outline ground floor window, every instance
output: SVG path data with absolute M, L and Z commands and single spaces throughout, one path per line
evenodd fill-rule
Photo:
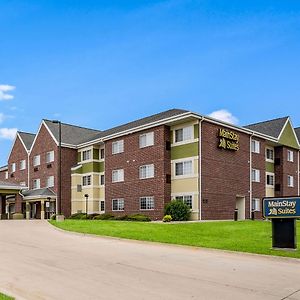
M 112 202 L 112 210 L 115 211 L 124 211 L 124 199 L 113 199 Z
M 140 209 L 143 210 L 153 210 L 154 208 L 154 197 L 141 197 L 140 200 Z
M 252 211 L 260 211 L 260 199 L 258 198 L 253 198 L 252 201 Z
M 182 201 L 187 205 L 188 205 L 191 210 L 192 208 L 192 199 L 193 199 L 192 195 L 184 195 L 180 196 L 176 196 L 175 199 L 178 200 Z
M 100 201 L 100 211 L 103 212 L 105 211 L 105 201 L 101 200 L 103 201 Z
M 91 175 L 86 175 L 88 176 L 83 176 L 82 179 L 82 185 L 85 186 L 91 185 Z

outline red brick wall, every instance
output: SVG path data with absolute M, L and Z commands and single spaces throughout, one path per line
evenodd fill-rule
M 281 146 L 283 147 L 275 147 L 275 158 L 280 160 L 280 164 L 275 164 L 275 180 L 276 184 L 280 184 L 280 191 L 275 191 L 275 197 L 294 196 L 298 196 L 298 163 L 299 165 L 298 158 L 298 154 L 296 150 L 287 147 Z M 288 150 L 294 151 L 294 162 L 288 162 L 287 157 Z M 288 178 L 287 180 L 288 175 L 294 176 L 294 187 L 288 187 Z
M 5 169 L 4 171 L 0 171 L 0 181 L 6 181 L 5 175 L 6 171 Z
M 236 205 L 236 195 L 245 196 L 246 218 L 249 218 L 249 193 L 250 171 L 249 158 L 250 160 L 250 138 L 248 135 L 238 132 L 240 138 L 239 143 L 240 151 L 231 151 L 218 148 L 218 132 L 219 128 L 226 128 L 223 126 L 215 125 L 204 121 L 202 124 L 202 156 L 201 160 L 202 168 L 202 219 L 233 219 Z
M 171 195 L 171 184 L 166 183 L 166 174 L 171 174 L 170 151 L 166 151 L 166 141 L 170 141 L 170 131 L 169 127 L 164 126 L 160 126 L 153 129 L 128 135 L 114 140 L 107 141 L 105 145 L 105 171 L 106 177 L 105 186 L 106 212 L 120 215 L 138 213 L 148 215 L 153 219 L 161 219 L 163 216 L 164 206 L 166 202 L 170 201 Z M 149 147 L 139 149 L 139 137 L 141 133 L 154 131 L 154 145 Z M 147 164 L 154 164 L 155 172 L 154 178 L 148 179 L 139 179 L 139 166 Z M 140 210 L 139 198 L 145 196 L 154 196 L 155 210 L 143 211 Z M 112 212 L 112 198 L 124 198 L 125 202 L 125 208 L 124 212 Z M 112 183 L 112 170 L 124 168 L 124 182 L 118 183 Z M 124 152 L 119 154 L 112 154 L 112 142 L 120 139 L 124 139 Z
M 255 137 L 252 139 L 260 142 L 260 153 L 252 153 L 252 168 L 259 170 L 260 170 L 260 182 L 252 182 L 252 198 L 259 198 L 261 201 L 261 206 L 260 204 L 261 211 L 259 212 L 255 212 L 255 219 L 259 218 L 260 220 L 262 217 L 262 201 L 265 196 L 266 194 L 266 167 L 265 150 L 266 144 L 265 140 Z
M 28 157 L 27 152 L 18 136 L 15 142 L 8 160 L 8 168 L 9 176 L 8 181 L 18 183 L 23 182 L 28 183 Z M 22 170 L 20 170 L 20 161 L 22 160 L 26 160 L 26 169 Z M 16 163 L 16 170 L 12 175 L 11 167 L 11 163 Z

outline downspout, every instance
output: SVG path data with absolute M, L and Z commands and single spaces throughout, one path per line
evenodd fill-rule
M 253 132 L 250 137 L 250 155 L 249 166 L 250 172 L 249 170 L 250 175 L 249 188 L 250 186 L 249 195 L 250 199 L 249 204 L 250 209 L 249 216 L 251 220 L 252 205 L 253 191 L 252 174 L 252 142 Z
M 198 147 L 198 206 L 199 212 L 198 216 L 199 220 L 202 220 L 202 161 L 201 163 L 202 157 L 202 125 L 203 119 L 202 117 L 199 121 L 198 119 L 198 134 L 199 138 Z
M 27 172 L 28 176 L 27 185 L 29 191 L 30 188 L 30 171 L 29 167 L 30 169 L 30 164 L 29 159 L 30 153 L 28 150 L 27 155 Z
M 299 172 L 300 174 L 299 165 L 300 151 L 299 149 L 298 154 L 298 158 L 297 162 L 298 168 L 298 197 L 300 194 L 300 176 Z

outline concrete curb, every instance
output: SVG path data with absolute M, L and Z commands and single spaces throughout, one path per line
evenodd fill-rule
M 124 238 L 108 236 L 102 235 L 104 236 L 93 234 L 83 233 L 72 231 L 65 230 L 57 227 L 53 225 L 49 222 L 45 220 L 48 225 L 49 226 L 62 233 L 72 235 L 84 237 L 89 237 L 99 239 L 113 240 L 120 241 L 125 241 L 133 243 L 153 245 L 159 245 L 172 248 L 176 247 L 177 248 L 183 248 L 187 250 L 206 251 L 210 252 L 223 253 L 239 255 L 239 256 L 258 257 L 266 258 L 270 260 L 279 261 L 292 261 L 300 264 L 300 259 L 298 258 L 287 257 L 270 255 L 253 253 L 235 251 L 211 248 L 201 247 L 197 246 L 183 245 L 167 243 L 152 241 L 147 241 L 139 240 Z

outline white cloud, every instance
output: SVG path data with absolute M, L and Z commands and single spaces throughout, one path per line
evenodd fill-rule
M 233 124 L 237 124 L 239 120 L 235 117 L 232 113 L 225 109 L 221 109 L 213 112 L 209 114 L 209 116 L 215 119 L 216 119 L 229 123 Z
M 0 128 L 0 138 L 5 139 L 13 140 L 15 137 L 17 130 L 17 128 Z
M 12 95 L 7 93 L 14 90 L 15 88 L 15 86 L 9 85 L 0 85 L 0 101 L 3 100 L 11 100 L 15 97 Z

